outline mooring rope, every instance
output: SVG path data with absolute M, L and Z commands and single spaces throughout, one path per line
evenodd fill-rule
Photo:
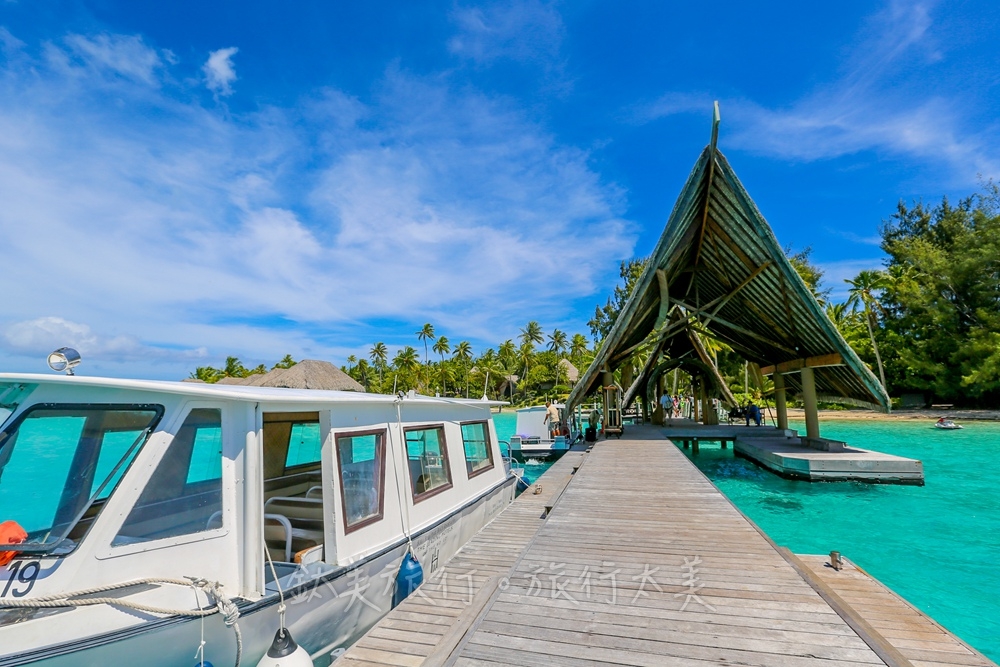
M 225 625 L 233 628 L 236 639 L 236 667 L 241 663 L 243 644 L 241 632 L 237 621 L 240 614 L 238 606 L 225 594 L 222 584 L 198 578 L 176 579 L 155 577 L 139 579 L 65 593 L 26 599 L 0 599 L 0 609 L 33 609 L 79 607 L 106 605 L 122 607 L 152 614 L 170 616 L 205 617 L 218 613 L 223 616 Z M 115 591 L 125 588 L 150 584 L 157 585 L 174 585 L 201 590 L 214 601 L 214 606 L 201 609 L 179 609 L 160 607 L 115 597 L 94 597 L 79 599 L 84 596 Z

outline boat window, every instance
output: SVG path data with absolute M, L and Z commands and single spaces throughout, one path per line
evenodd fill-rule
M 31 407 L 19 416 L 0 433 L 0 522 L 13 519 L 28 533 L 28 540 L 17 545 L 0 545 L 0 550 L 14 549 L 28 553 L 68 553 L 86 533 L 107 497 L 112 494 L 131 463 L 162 416 L 163 408 L 158 405 L 62 405 L 47 404 Z
M 414 503 L 446 489 L 452 487 L 443 427 L 438 426 L 429 428 L 407 429 L 405 433 L 411 487 Z
M 316 423 L 295 423 L 291 425 L 288 449 L 285 465 L 285 469 L 303 465 L 319 463 L 321 459 L 321 450 L 320 425 Z
M 493 468 L 492 450 L 488 434 L 488 424 L 484 422 L 475 422 L 461 425 L 468 477 L 472 477 Z
M 385 431 L 338 435 L 336 439 L 338 463 L 341 483 L 341 493 L 344 510 L 345 531 L 349 532 L 379 520 L 383 514 L 385 455 Z
M 171 442 L 113 542 L 117 546 L 201 532 L 218 526 L 213 520 L 222 512 L 222 444 L 221 411 L 217 409 L 193 408 Z

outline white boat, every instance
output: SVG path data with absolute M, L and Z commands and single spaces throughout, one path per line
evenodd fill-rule
M 0 534 L 18 543 L 0 543 L 0 666 L 138 664 L 149 667 L 191 665 L 204 633 L 204 660 L 218 667 L 234 664 L 240 630 L 243 665 L 257 665 L 279 628 L 279 586 L 286 602 L 285 624 L 298 644 L 323 665 L 390 610 L 397 575 L 411 539 L 413 552 L 428 577 L 513 500 L 516 481 L 503 463 L 488 402 L 342 392 L 59 376 L 0 374 L 0 404 L 8 415 L 0 432 Z
M 518 461 L 556 459 L 566 452 L 577 437 L 567 426 L 569 422 L 565 413 L 565 406 L 561 404 L 554 404 L 560 413 L 563 433 L 556 435 L 550 433 L 549 425 L 545 420 L 546 406 L 533 406 L 516 410 L 516 419 L 515 434 L 510 437 L 510 456 Z
M 934 425 L 935 428 L 945 430 L 958 430 L 964 428 L 950 419 L 940 418 Z

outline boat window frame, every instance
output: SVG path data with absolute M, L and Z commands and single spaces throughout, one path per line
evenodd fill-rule
M 145 438 L 137 445 L 131 459 L 118 476 L 118 479 L 105 498 L 95 498 L 81 517 L 70 528 L 67 534 L 71 533 L 94 504 L 100 504 L 99 509 L 93 516 L 84 534 L 77 539 L 69 551 L 57 554 L 36 550 L 23 552 L 24 556 L 51 558 L 64 558 L 74 554 L 86 540 L 99 521 L 107 507 L 114 502 L 123 482 L 130 472 L 162 422 L 166 411 L 165 405 L 157 403 L 95 403 L 43 402 L 28 405 L 19 412 L 15 409 L 0 426 L 5 427 L 2 432 L 7 435 L 13 430 L 19 429 L 23 421 L 36 410 L 131 411 L 153 411 L 155 415 L 146 428 Z M 6 438 L 0 448 L 6 443 Z
M 227 537 L 235 527 L 233 514 L 237 510 L 227 491 L 227 480 L 235 489 L 236 477 L 227 477 L 227 443 L 225 433 L 231 428 L 233 413 L 226 400 L 198 399 L 184 401 L 173 408 L 169 425 L 154 434 L 168 438 L 151 469 L 149 475 L 135 491 L 134 497 L 126 501 L 128 505 L 121 513 L 111 531 L 111 535 L 100 551 L 94 555 L 98 560 L 113 559 L 176 546 L 198 542 L 215 540 Z M 112 541 L 121 529 L 131 511 L 135 506 L 170 446 L 190 414 L 194 409 L 217 409 L 221 411 L 223 435 L 222 446 L 222 513 L 219 527 L 193 533 L 128 544 L 113 545 Z
M 495 467 L 495 461 L 493 451 L 493 443 L 489 426 L 491 419 L 484 420 L 472 420 L 459 422 L 460 434 L 462 426 L 477 424 L 481 424 L 483 427 L 485 442 L 489 465 L 481 468 L 477 470 L 469 471 L 468 462 L 468 454 L 465 448 L 465 443 L 464 434 L 462 435 L 463 455 L 467 463 L 466 470 L 468 479 L 472 479 L 477 476 L 494 469 Z
M 403 427 L 403 453 L 407 475 L 411 492 L 412 504 L 415 505 L 439 494 L 454 488 L 454 478 L 451 471 L 446 430 L 444 422 L 432 423 Z M 415 491 L 415 481 L 411 476 L 409 466 L 409 457 L 406 434 L 410 432 L 438 430 L 440 434 L 441 453 L 444 460 L 444 468 L 447 474 L 448 483 L 418 494 Z
M 341 505 L 342 524 L 346 535 L 380 521 L 384 518 L 384 509 L 386 469 L 388 465 L 388 428 L 379 429 L 375 428 L 358 431 L 333 431 L 333 448 L 337 463 L 337 483 L 339 490 Z M 376 455 L 381 454 L 381 463 L 378 505 L 378 513 L 352 524 L 348 524 L 346 496 L 346 491 L 343 480 L 343 464 L 339 447 L 339 438 L 344 437 L 362 437 L 369 435 L 380 436 L 379 444 L 376 450 Z
M 318 418 L 314 421 L 310 420 L 286 420 L 290 424 L 289 435 L 289 440 L 286 444 L 285 457 L 285 463 L 283 464 L 282 477 L 286 477 L 297 474 L 317 470 L 322 467 L 322 447 L 323 439 L 322 426 Z M 315 461 L 311 461 L 290 466 L 286 464 L 291 446 L 292 429 L 297 425 L 303 425 L 305 424 L 315 424 L 319 429 L 320 458 Z

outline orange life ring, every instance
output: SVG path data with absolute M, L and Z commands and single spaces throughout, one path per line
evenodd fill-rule
M 27 540 L 28 535 L 24 529 L 16 522 L 12 520 L 8 520 L 0 523 L 0 544 L 4 545 L 19 544 Z M 0 551 L 0 567 L 5 566 L 17 557 L 18 553 L 14 551 Z

